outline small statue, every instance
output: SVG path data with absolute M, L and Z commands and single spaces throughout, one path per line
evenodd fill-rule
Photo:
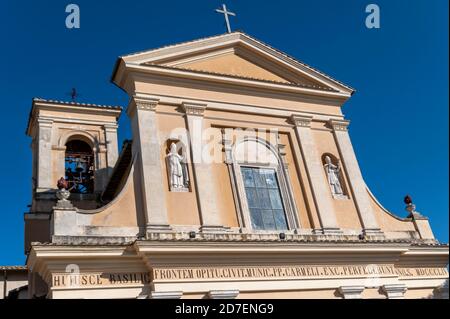
M 170 151 L 167 156 L 170 184 L 171 189 L 178 189 L 186 187 L 185 182 L 186 180 L 185 171 L 182 164 L 184 158 L 178 154 L 176 144 L 172 143 L 170 147 Z
M 58 180 L 57 185 L 58 189 L 56 193 L 56 197 L 58 198 L 57 205 L 58 208 L 72 208 L 72 204 L 71 203 L 68 199 L 70 196 L 70 190 L 68 190 L 68 183 L 63 176 Z
M 338 160 L 337 166 L 333 164 L 330 157 L 329 156 L 325 156 L 325 160 L 326 164 L 324 166 L 325 170 L 327 174 L 329 185 L 330 185 L 332 194 L 337 197 L 343 197 L 345 196 L 341 184 L 340 173 L 341 169 L 339 161 Z

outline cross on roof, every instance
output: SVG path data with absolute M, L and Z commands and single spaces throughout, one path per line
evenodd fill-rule
M 232 12 L 229 11 L 228 12 L 225 4 L 222 4 L 222 9 L 217 9 L 215 10 L 216 12 L 224 14 L 225 19 L 227 28 L 227 32 L 230 33 L 231 33 L 231 29 L 228 15 L 232 16 L 236 16 L 236 14 Z

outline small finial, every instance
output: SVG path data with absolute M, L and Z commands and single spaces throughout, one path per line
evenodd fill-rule
M 422 217 L 422 215 L 418 212 L 416 210 L 416 205 L 414 204 L 410 195 L 406 195 L 404 198 L 404 202 L 407 206 L 406 205 L 405 210 L 409 212 L 408 218 L 413 218 Z
M 63 177 L 61 177 L 57 182 L 57 186 L 58 190 L 56 192 L 56 196 L 58 200 L 57 203 L 56 208 L 61 209 L 72 209 L 73 207 L 72 203 L 68 200 L 70 196 L 70 190 L 68 190 L 68 181 Z
M 68 184 L 67 180 L 63 177 L 61 177 L 57 182 L 57 188 L 60 189 L 68 189 Z
M 407 205 L 409 205 L 413 203 L 412 200 L 412 198 L 408 195 L 407 194 L 404 198 L 404 203 Z

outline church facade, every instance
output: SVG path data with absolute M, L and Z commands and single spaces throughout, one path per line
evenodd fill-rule
M 32 140 L 33 166 L 32 206 L 25 216 L 25 236 L 30 298 L 423 298 L 440 298 L 448 293 L 448 246 L 435 240 L 427 218 L 418 213 L 411 201 L 407 202 L 409 218 L 396 217 L 380 204 L 365 183 L 349 135 L 349 120 L 344 117 L 341 108 L 354 92 L 352 88 L 242 32 L 225 34 L 118 57 L 111 81 L 130 96 L 126 114 L 131 122 L 133 140 L 126 140 L 119 151 L 117 134 L 118 120 L 124 111 L 122 107 L 33 99 L 27 130 Z

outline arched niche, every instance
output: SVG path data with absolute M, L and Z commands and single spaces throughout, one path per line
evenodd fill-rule
M 328 185 L 333 198 L 337 200 L 349 198 L 348 194 L 348 190 L 346 184 L 345 179 L 340 160 L 334 155 L 330 153 L 325 153 L 321 155 L 321 159 Z
M 167 175 L 169 190 L 172 192 L 190 192 L 190 177 L 188 165 L 188 154 L 186 146 L 181 140 L 177 139 L 168 139 L 165 144 L 166 148 L 165 153 L 165 159 Z

